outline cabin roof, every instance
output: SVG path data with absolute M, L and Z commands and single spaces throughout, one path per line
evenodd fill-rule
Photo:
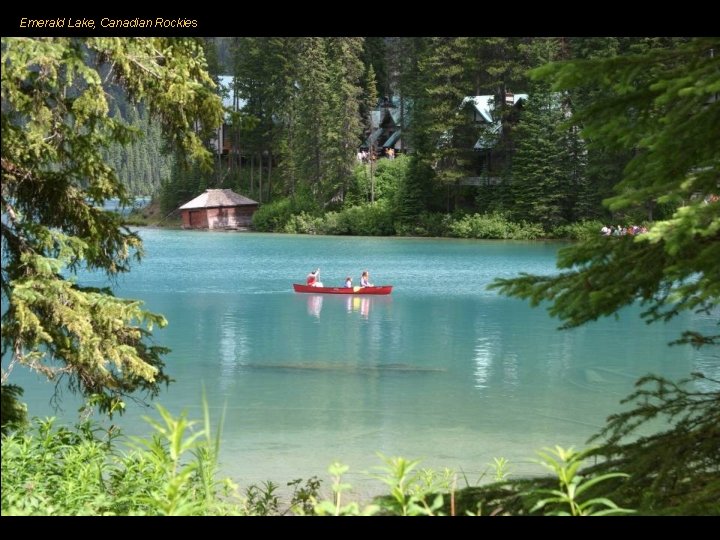
M 208 189 L 202 194 L 181 206 L 180 210 L 192 209 L 222 207 L 230 207 L 254 205 L 258 205 L 258 202 L 238 194 L 229 189 Z
M 393 133 L 387 140 L 383 145 L 383 147 L 388 148 L 393 146 L 401 136 L 401 130 L 398 129 L 398 130 Z
M 462 104 L 463 106 L 469 102 L 471 102 L 476 111 L 489 123 L 493 123 L 492 113 L 494 108 L 495 97 L 491 95 L 481 95 L 477 96 L 469 96 L 465 97 Z M 513 101 L 513 105 L 515 105 L 521 100 L 528 100 L 528 94 L 514 94 L 512 97 Z
M 478 96 L 468 96 L 463 99 L 462 106 L 466 106 L 470 102 L 475 110 L 485 121 L 489 125 L 486 131 L 480 135 L 474 146 L 474 150 L 489 149 L 496 145 L 502 129 L 500 121 L 493 119 L 493 112 L 495 105 L 495 97 L 491 95 L 480 95 Z M 517 105 L 519 101 L 528 99 L 528 94 L 512 94 L 513 105 Z

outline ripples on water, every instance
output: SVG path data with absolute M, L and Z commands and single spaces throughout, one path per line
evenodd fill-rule
M 644 325 L 633 308 L 622 311 L 621 316 L 562 333 L 544 311 L 485 290 L 494 277 L 509 277 L 521 272 L 545 274 L 555 272 L 555 256 L 560 244 L 452 240 L 298 236 L 142 230 L 147 255 L 143 262 L 118 280 L 117 294 L 145 300 L 148 308 L 166 315 L 171 325 L 155 334 L 156 341 L 171 348 L 166 367 L 175 381 L 159 400 L 176 413 L 185 408 L 199 420 L 202 386 L 214 411 L 226 410 L 222 458 L 224 471 L 243 482 L 270 479 L 280 482 L 316 474 L 325 478 L 327 465 L 336 458 L 349 464 L 355 473 L 379 464 L 375 452 L 424 459 L 424 466 L 461 468 L 470 478 L 479 477 L 493 457 L 507 457 L 516 473 L 538 471 L 529 461 L 538 447 L 556 444 L 582 446 L 630 391 L 636 378 L 650 371 L 676 379 L 700 368 L 718 376 L 718 359 L 702 351 L 665 346 L 686 327 L 711 329 L 718 318 L 685 315 L 671 324 Z M 369 269 L 373 283 L 395 286 L 390 297 L 349 297 L 292 293 L 291 285 L 319 265 L 325 285 L 340 285 L 348 274 L 358 281 L 361 270 Z M 32 413 L 47 414 L 49 387 L 23 374 Z M 147 430 L 140 416 L 149 412 L 134 405 L 121 422 L 131 434 Z M 100 277 L 84 275 L 83 283 L 104 283 Z M 351 473 L 350 481 L 363 486 L 363 480 Z M 75 407 L 68 406 L 65 416 L 71 418 Z

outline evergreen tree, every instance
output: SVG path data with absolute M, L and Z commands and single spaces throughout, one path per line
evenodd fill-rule
M 434 177 L 432 169 L 425 160 L 413 156 L 410 162 L 405 180 L 398 193 L 395 213 L 401 229 L 411 232 L 413 225 L 417 223 L 417 218 L 428 208 L 432 182 Z M 413 139 L 418 144 L 422 145 L 426 142 L 418 135 Z
M 275 191 L 294 194 L 297 181 L 298 169 L 294 154 L 290 150 L 297 141 L 293 133 L 297 123 L 298 94 L 297 90 L 298 70 L 298 56 L 301 39 L 297 38 L 268 38 L 268 70 L 271 75 L 269 88 L 273 89 L 270 95 L 273 106 L 271 119 L 272 127 L 269 139 L 271 164 L 277 161 L 280 167 L 278 174 L 281 178 Z
M 546 85 L 535 83 L 528 87 L 531 96 L 524 105 L 515 126 L 511 126 L 506 120 L 504 128 L 512 130 L 512 143 L 514 151 L 509 162 L 509 173 L 506 178 L 512 197 L 512 213 L 515 219 L 541 223 L 548 231 L 566 221 L 572 221 L 574 206 L 577 201 L 577 190 L 574 182 L 581 183 L 583 176 L 582 148 L 578 136 L 572 137 L 575 132 L 563 126 L 564 119 L 572 115 L 566 94 L 552 93 Z M 551 39 L 541 39 L 525 44 L 522 48 L 529 64 L 539 65 L 555 60 L 559 55 L 559 42 Z
M 206 60 L 208 73 L 216 84 L 219 82 L 219 76 L 223 74 L 224 72 L 221 66 L 221 63 L 219 51 L 219 38 L 203 38 L 201 42 L 204 56 Z
M 596 145 L 589 148 L 585 147 L 585 179 L 584 192 L 581 201 L 587 204 L 581 210 L 581 215 L 615 221 L 614 215 L 601 205 L 602 200 L 612 195 L 614 186 L 622 179 L 623 170 L 632 157 L 632 149 L 611 148 Z M 568 40 L 571 57 L 581 59 L 610 58 L 627 53 L 632 40 L 628 38 L 602 37 L 581 37 Z M 575 109 L 582 109 L 592 105 L 596 101 L 608 97 L 606 88 L 587 82 L 568 90 Z
M 414 121 L 419 122 L 415 129 L 427 131 L 429 136 L 423 149 L 425 157 L 435 173 L 436 180 L 440 182 L 447 196 L 449 187 L 455 184 L 463 177 L 471 173 L 474 140 L 472 130 L 469 135 L 466 129 L 470 123 L 468 115 L 464 109 L 465 99 L 470 93 L 470 87 L 466 71 L 463 68 L 468 48 L 471 44 L 469 38 L 432 38 L 426 54 L 420 62 L 420 73 L 426 83 L 425 88 L 426 98 L 418 103 Z M 447 211 L 451 210 L 449 196 L 445 207 Z
M 642 53 L 572 61 L 542 67 L 536 75 L 550 78 L 557 92 L 583 85 L 597 88 L 601 98 L 577 112 L 573 120 L 583 127 L 583 135 L 591 148 L 604 147 L 612 151 L 633 153 L 613 196 L 604 202 L 611 211 L 625 211 L 646 208 L 649 201 L 678 201 L 679 207 L 671 216 L 653 223 L 647 233 L 638 236 L 594 237 L 560 251 L 558 263 L 563 272 L 552 276 L 523 275 L 517 278 L 497 280 L 492 286 L 512 296 L 529 299 L 533 306 L 548 300 L 550 313 L 563 319 L 563 327 L 574 327 L 614 313 L 627 304 L 638 302 L 646 308 L 641 316 L 649 322 L 666 321 L 687 310 L 712 317 L 720 305 L 720 202 L 718 183 L 720 164 L 717 142 L 720 138 L 720 57 L 715 53 L 720 45 L 718 38 L 694 38 L 663 47 L 645 48 Z M 633 475 L 633 488 L 617 492 L 655 511 L 666 505 L 715 512 L 720 488 L 718 412 L 719 392 L 694 391 L 653 376 L 638 381 L 639 390 L 628 400 L 638 400 L 634 410 L 612 417 L 606 430 L 607 442 L 596 452 L 607 458 L 595 471 L 621 470 Z M 625 440 L 643 423 L 662 416 L 675 423 L 667 431 L 637 440 Z M 720 333 L 702 334 L 688 327 L 677 341 L 698 346 L 720 345 Z
M 356 159 L 356 154 L 361 141 L 362 129 L 360 110 L 362 87 L 363 64 L 360 58 L 363 45 L 363 38 L 341 37 L 343 38 L 331 38 L 327 41 L 330 69 L 329 87 L 331 92 L 327 134 L 327 166 L 325 191 L 328 195 L 328 200 L 343 199 L 351 180 Z
M 122 121 L 126 121 L 137 131 L 137 138 L 130 143 L 124 144 L 115 143 L 110 145 L 108 149 L 103 151 L 103 155 L 116 171 L 120 180 L 128 190 L 129 196 L 150 195 L 157 193 L 163 180 L 167 177 L 167 173 L 172 161 L 172 155 L 167 152 L 167 148 L 162 136 L 162 128 L 158 123 L 153 122 L 146 107 L 141 104 L 128 104 L 124 107 L 127 112 L 127 117 L 123 117 L 116 103 L 111 110 L 110 117 Z M 115 103 L 120 100 L 125 101 L 121 94 L 114 92 Z
M 164 214 L 168 214 L 174 211 L 183 204 L 191 200 L 203 192 L 207 186 L 207 179 L 209 176 L 207 170 L 203 170 L 197 163 L 189 163 L 184 160 L 178 155 L 173 164 L 166 181 L 161 185 L 160 196 L 161 209 Z
M 427 45 L 428 38 L 387 38 L 386 54 L 388 73 L 388 85 L 390 95 L 396 96 L 400 109 L 400 121 L 399 125 L 403 135 L 400 140 L 400 151 L 407 151 L 410 138 L 411 121 L 416 98 L 420 95 L 421 89 L 418 62 Z
M 424 114 L 428 106 L 428 96 L 424 90 L 425 86 L 424 74 L 421 68 L 421 61 L 430 45 L 430 38 L 394 38 L 391 44 L 390 68 L 391 82 L 397 85 L 397 91 L 400 96 L 401 112 L 407 111 L 409 118 L 401 118 L 402 139 L 412 153 L 411 160 L 405 180 L 398 193 L 395 212 L 398 217 L 398 224 L 402 227 L 410 227 L 427 208 L 429 204 L 431 185 L 434 175 L 431 165 L 432 142 L 428 133 L 424 128 L 425 119 Z
M 716 96 L 720 60 L 715 52 L 718 40 L 695 38 L 671 48 L 657 48 L 642 54 L 553 64 L 537 71 L 538 75 L 552 77 L 556 91 L 591 82 L 605 89 L 607 96 L 575 114 L 574 121 L 583 126 L 583 136 L 591 147 L 632 150 L 634 155 L 616 189 L 616 195 L 604 202 L 612 210 L 646 207 L 649 200 L 682 201 L 683 205 L 668 219 L 654 223 L 647 234 L 617 239 L 597 238 L 565 249 L 560 253 L 559 266 L 569 270 L 557 276 L 529 276 L 497 282 L 495 286 L 510 294 L 531 299 L 534 304 L 546 299 L 552 302 L 551 313 L 562 318 L 567 326 L 574 326 L 613 313 L 622 306 L 638 300 L 649 307 L 643 316 L 650 320 L 667 319 L 684 310 L 710 310 L 717 305 L 720 288 L 720 236 L 718 232 L 720 206 L 712 202 L 718 190 L 717 179 L 720 174 L 717 147 L 720 136 L 720 103 Z M 707 340 L 714 343 L 718 336 L 710 336 Z
M 417 213 L 426 210 L 435 199 L 435 193 L 426 193 L 420 196 L 420 190 L 432 189 L 437 180 L 438 171 L 448 173 L 445 179 L 448 183 L 454 180 L 450 175 L 452 166 L 453 148 L 452 132 L 448 122 L 454 119 L 457 123 L 459 116 L 458 108 L 462 102 L 463 92 L 454 87 L 442 66 L 451 60 L 445 56 L 451 53 L 454 38 L 424 38 L 412 41 L 413 48 L 405 48 L 405 53 L 413 56 L 408 61 L 409 75 L 401 78 L 412 102 L 412 122 L 406 133 L 413 155 L 413 161 L 419 162 L 411 164 L 403 191 L 408 190 L 407 194 L 400 192 L 400 200 L 411 204 L 405 209 L 399 208 L 402 223 L 405 219 L 413 220 Z M 459 75 L 459 66 L 455 65 L 451 67 L 454 74 Z M 420 200 L 424 201 L 422 208 L 416 206 Z
M 364 67 L 365 72 L 372 70 L 375 75 L 375 87 L 373 90 L 376 95 L 388 96 L 393 95 L 388 74 L 386 38 L 380 37 L 365 37 L 363 40 L 363 49 L 361 57 Z
M 240 136 L 241 145 L 247 150 L 246 155 L 261 154 L 267 156 L 265 160 L 268 168 L 268 195 L 272 190 L 272 165 L 276 160 L 280 160 L 286 177 L 294 178 L 293 156 L 288 150 L 288 129 L 294 129 L 294 107 L 296 103 L 293 98 L 295 92 L 297 47 L 299 42 L 299 38 L 288 38 L 270 37 L 268 38 L 236 38 L 233 49 L 235 82 L 239 97 L 247 101 L 241 112 L 246 116 Z M 278 191 L 292 191 L 283 187 L 282 182 L 278 182 Z M 254 170 L 250 185 L 254 186 Z
M 378 94 L 376 90 L 376 78 L 374 69 L 372 65 L 367 68 L 363 92 L 363 98 L 360 104 L 361 115 L 363 119 L 362 123 L 364 127 L 365 133 L 369 135 L 372 129 L 372 112 L 377 105 L 378 101 Z
M 338 195 L 338 188 L 346 184 L 350 179 L 361 132 L 359 110 L 362 67 L 360 60 L 362 38 L 338 38 L 329 40 L 321 38 L 300 38 L 297 75 L 297 87 L 292 104 L 294 112 L 291 155 L 298 181 L 306 187 L 318 204 L 325 206 Z
M 367 72 L 364 89 L 364 98 L 361 104 L 361 108 L 364 128 L 365 141 L 372 133 L 373 129 L 372 114 L 378 102 L 378 96 L 376 90 L 375 72 L 372 65 L 367 68 Z M 366 176 L 369 176 L 369 186 L 370 190 L 369 197 L 369 202 L 374 203 L 375 199 L 375 174 L 376 160 L 371 157 L 368 163 L 363 165 Z M 374 156 L 375 148 L 369 148 L 372 157 Z
M 165 325 L 165 317 L 143 310 L 141 302 L 116 298 L 110 290 L 84 286 L 69 276 L 81 266 L 106 272 L 110 277 L 129 270 L 130 256 L 142 256 L 142 244 L 137 234 L 121 226 L 118 215 L 102 211 L 103 203 L 113 197 L 128 205 L 127 191 L 102 155 L 113 143 L 128 144 L 135 133 L 117 119 L 109 118 L 105 81 L 123 87 L 133 101 L 145 100 L 170 140 L 183 150 L 183 157 L 209 158 L 197 128 L 212 130 L 220 121 L 221 106 L 206 72 L 202 52 L 195 40 L 160 38 L 139 39 L 115 38 L 7 38 L 2 42 L 2 258 L 1 289 L 6 302 L 2 316 L 3 389 L 13 366 L 19 363 L 52 379 L 62 375 L 69 386 L 106 411 L 115 411 L 124 396 L 140 390 L 155 395 L 163 382 L 168 382 L 161 356 L 165 350 L 146 341 L 154 325 Z M 110 77 L 102 77 L 94 65 L 107 64 Z
M 489 37 L 476 37 L 468 39 L 463 62 L 471 79 L 473 95 L 493 95 L 499 98 L 510 92 L 524 92 L 527 81 L 526 71 L 529 67 L 539 65 L 528 59 L 527 48 L 532 44 L 547 38 Z
M 331 111 L 330 103 L 333 98 L 330 82 L 327 53 L 325 42 L 322 38 L 309 38 L 301 38 L 298 77 L 298 89 L 296 101 L 297 119 L 293 136 L 295 143 L 293 151 L 294 160 L 297 164 L 299 181 L 309 189 L 317 202 L 321 202 L 324 196 L 323 190 L 325 167 L 324 159 L 326 153 L 327 137 Z
M 575 125 L 568 125 L 564 122 L 559 126 L 560 132 L 560 146 L 563 150 L 561 157 L 561 167 L 564 176 L 567 191 L 562 200 L 562 216 L 566 222 L 574 222 L 601 217 L 600 197 L 595 185 L 591 182 L 587 170 L 588 161 L 587 156 L 588 152 L 587 146 L 581 136 L 579 127 Z M 569 94 L 565 93 L 559 95 L 563 112 L 565 117 L 572 115 Z
M 563 168 L 566 148 L 564 147 L 559 126 L 564 119 L 559 95 L 554 95 L 538 86 L 533 92 L 524 108 L 522 116 L 514 131 L 517 149 L 512 161 L 511 172 L 511 190 L 513 197 L 513 207 L 512 214 L 515 219 L 541 223 L 549 230 L 562 223 L 565 219 L 563 203 L 568 193 L 568 172 Z

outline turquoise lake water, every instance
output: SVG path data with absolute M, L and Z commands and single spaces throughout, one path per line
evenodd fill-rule
M 155 341 L 173 350 L 166 358 L 167 371 L 176 381 L 163 391 L 158 401 L 175 413 L 184 410 L 200 421 L 203 385 L 215 418 L 225 409 L 222 444 L 222 471 L 243 485 L 268 479 L 280 482 L 317 475 L 325 479 L 328 464 L 337 459 L 351 466 L 347 481 L 363 487 L 365 480 L 359 473 L 379 464 L 376 452 L 422 459 L 424 466 L 463 471 L 471 483 L 479 478 L 493 457 L 506 457 L 515 473 L 543 472 L 532 460 L 537 449 L 556 444 L 579 447 L 601 428 L 607 415 L 620 410 L 619 400 L 631 392 L 635 379 L 651 371 L 675 379 L 695 371 L 720 376 L 718 353 L 666 346 L 685 328 L 712 331 L 718 318 L 686 314 L 671 323 L 647 325 L 638 318 L 639 308 L 624 309 L 619 316 L 565 332 L 543 310 L 485 289 L 494 277 L 511 277 L 521 272 L 554 273 L 556 252 L 563 244 L 431 239 L 334 237 L 200 232 L 143 229 L 147 257 L 114 285 L 117 295 L 145 300 L 147 309 L 165 314 L 169 327 L 155 332 Z M 391 297 L 349 297 L 293 293 L 291 285 L 319 266 L 325 285 L 341 285 L 348 274 L 358 283 L 361 270 L 368 269 L 373 283 L 395 285 Z M 17 369 L 10 381 L 24 386 L 32 415 L 53 414 L 48 401 L 53 386 Z M 117 421 L 130 433 L 142 434 L 150 431 L 140 417 L 154 411 L 131 403 L 127 414 Z M 61 419 L 75 419 L 76 402 L 66 397 Z M 84 284 L 104 284 L 102 277 L 84 274 L 79 277 Z

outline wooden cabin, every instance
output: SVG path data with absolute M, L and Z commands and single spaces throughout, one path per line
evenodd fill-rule
M 507 164 L 507 157 L 506 152 L 499 143 L 507 136 L 507 125 L 517 123 L 518 113 L 528 98 L 528 94 L 514 94 L 507 92 L 500 98 L 490 95 L 466 96 L 460 107 L 466 110 L 470 124 L 479 130 L 479 136 L 473 146 L 475 176 L 468 176 L 460 180 L 460 185 L 496 185 L 501 183 L 501 174 Z M 503 99 L 505 107 L 509 108 L 512 112 L 501 119 L 495 110 L 498 99 Z
M 398 97 L 391 98 L 386 97 L 379 101 L 378 106 L 371 111 L 371 130 L 365 133 L 366 137 L 361 149 L 374 150 L 381 155 L 385 154 L 387 149 L 391 148 L 397 153 L 407 151 L 407 147 L 402 138 L 402 131 L 403 123 L 409 123 L 408 100 L 402 103 Z
M 202 194 L 180 207 L 183 224 L 183 228 L 196 229 L 235 229 L 246 228 L 250 226 L 253 214 L 257 210 L 259 203 L 236 193 L 229 189 L 208 189 Z

